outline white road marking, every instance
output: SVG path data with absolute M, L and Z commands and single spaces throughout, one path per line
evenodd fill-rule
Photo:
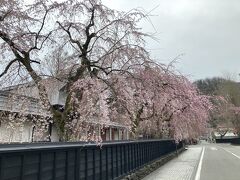
M 205 150 L 205 147 L 203 147 L 200 159 L 197 170 L 195 178 L 195 180 L 200 180 L 200 177 L 202 165 L 203 158 Z
M 213 147 L 209 148 L 212 150 L 219 150 L 217 148 Z
M 223 150 L 231 154 L 239 159 L 240 159 L 240 156 L 239 156 L 235 154 L 230 151 L 223 148 L 222 147 Z

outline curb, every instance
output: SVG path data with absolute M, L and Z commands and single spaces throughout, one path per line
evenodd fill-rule
M 200 162 L 201 156 L 203 149 L 203 147 L 201 151 L 201 152 L 197 161 L 196 165 L 194 167 L 190 180 L 195 180 L 196 179 L 196 175 L 198 167 Z

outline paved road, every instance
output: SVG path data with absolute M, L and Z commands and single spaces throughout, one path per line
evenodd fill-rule
M 236 146 L 220 144 L 212 144 L 208 145 L 205 145 L 204 150 L 205 148 L 202 161 L 202 165 L 200 174 L 200 180 L 240 180 L 240 146 Z
M 188 150 L 183 153 L 177 158 L 169 162 L 143 179 L 144 180 L 240 180 L 240 146 L 233 146 L 229 144 L 212 144 L 202 143 L 204 144 L 194 146 L 190 146 Z

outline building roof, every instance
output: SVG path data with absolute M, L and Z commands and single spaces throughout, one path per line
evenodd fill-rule
M 39 99 L 34 98 L 22 95 L 18 95 L 10 92 L 8 91 L 4 91 L 0 90 L 0 111 L 5 111 L 21 113 L 28 114 L 38 115 L 45 116 L 49 116 L 50 114 L 43 110 L 40 105 L 39 100 Z
M 36 96 L 33 97 L 21 94 L 14 93 L 18 88 L 25 87 L 34 87 L 36 83 L 32 82 L 28 82 L 30 83 L 25 83 L 17 85 L 2 88 L 0 91 L 0 111 L 15 112 L 35 115 L 52 117 L 52 115 L 48 112 L 44 110 L 43 109 L 40 104 L 40 100 L 37 98 L 35 98 Z M 97 119 L 87 120 L 86 121 L 86 122 L 94 124 L 96 124 L 113 127 L 128 128 L 128 126 L 123 125 L 120 123 L 111 121 L 107 122 L 102 122 Z M 64 91 L 64 87 L 65 87 L 64 83 L 62 82 L 60 86 L 54 90 L 62 91 L 60 90 Z M 52 103 L 52 105 L 60 106 L 62 109 L 63 105 L 60 103 Z M 51 92 L 53 95 L 57 93 L 55 92 Z M 24 102 L 25 103 L 25 107 L 23 107 Z

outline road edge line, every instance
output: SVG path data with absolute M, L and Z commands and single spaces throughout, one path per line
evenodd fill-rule
M 201 171 L 203 158 L 205 150 L 205 147 L 203 147 L 201 154 L 201 155 L 198 165 L 196 174 L 194 180 L 200 180 Z
M 237 155 L 230 151 L 223 148 L 220 149 L 222 149 L 230 154 L 231 154 L 237 158 L 240 159 L 240 156 Z

